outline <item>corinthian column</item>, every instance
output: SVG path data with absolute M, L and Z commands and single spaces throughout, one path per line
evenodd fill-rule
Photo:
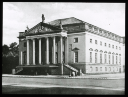
M 53 64 L 55 64 L 55 37 L 53 37 Z
M 41 37 L 39 40 L 39 64 L 41 64 Z
M 27 65 L 29 65 L 29 40 L 27 38 Z
M 35 39 L 33 39 L 33 65 L 35 65 Z
M 49 64 L 49 38 L 47 36 L 46 41 L 46 64 Z

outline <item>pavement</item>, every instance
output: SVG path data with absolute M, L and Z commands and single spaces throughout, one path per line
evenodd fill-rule
M 94 79 L 124 79 L 125 77 L 125 73 L 116 73 L 114 74 L 97 74 L 93 75 L 92 73 L 92 75 L 86 74 L 81 75 L 83 76 L 76 76 L 72 77 L 74 76 L 70 77 L 68 76 L 70 75 L 32 75 L 34 76 L 30 75 L 18 75 L 6 74 L 2 74 L 2 77 L 25 77 L 38 78 L 69 78 L 67 79 L 74 78 L 81 78 Z

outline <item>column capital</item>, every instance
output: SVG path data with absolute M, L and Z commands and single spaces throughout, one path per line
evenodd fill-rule
M 39 37 L 36 39 L 41 39 L 43 37 Z

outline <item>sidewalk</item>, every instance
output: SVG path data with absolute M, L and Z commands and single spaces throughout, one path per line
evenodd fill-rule
M 99 74 L 91 75 L 85 74 L 81 76 L 69 77 L 69 75 L 33 75 L 35 76 L 29 75 L 18 75 L 6 74 L 2 74 L 2 77 L 25 77 L 38 78 L 85 78 L 98 79 L 124 79 L 125 77 L 125 73 L 117 73 L 115 74 Z

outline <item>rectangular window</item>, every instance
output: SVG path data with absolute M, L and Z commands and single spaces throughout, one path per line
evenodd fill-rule
M 111 46 L 114 48 L 114 45 Z
M 92 52 L 90 52 L 90 63 L 92 63 Z
M 102 45 L 102 42 L 100 40 L 100 45 Z
M 121 47 L 119 47 L 119 50 L 121 50 Z
M 74 38 L 74 43 L 77 43 L 78 42 L 78 38 Z
M 92 43 L 92 39 L 90 39 L 90 43 Z
M 117 45 L 116 48 L 117 50 Z
M 110 45 L 109 43 L 109 47 L 110 49 Z
M 106 42 L 105 45 L 106 47 Z
M 96 71 L 98 71 L 98 67 L 96 67 Z
M 75 61 L 73 62 L 77 63 L 78 61 L 78 52 L 74 52 L 74 57 Z
M 110 72 L 111 71 L 111 67 L 109 67 Z
M 97 44 L 97 40 L 95 40 L 95 44 Z
M 100 54 L 100 63 L 102 63 L 102 54 Z
M 97 53 L 95 53 L 95 63 L 97 63 Z

